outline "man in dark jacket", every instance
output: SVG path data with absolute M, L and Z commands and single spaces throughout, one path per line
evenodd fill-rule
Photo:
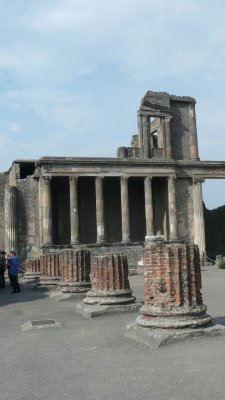
M 6 288 L 5 287 L 5 276 L 4 276 L 6 265 L 5 254 L 7 254 L 3 251 L 1 251 L 0 254 L 0 289 Z
M 19 260 L 14 251 L 11 251 L 10 254 L 10 258 L 9 262 L 10 266 L 9 271 L 11 278 L 11 282 L 13 291 L 10 293 L 14 293 L 22 291 L 21 290 L 18 281 L 19 262 Z

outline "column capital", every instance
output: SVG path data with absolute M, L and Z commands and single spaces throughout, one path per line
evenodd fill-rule
M 144 180 L 147 181 L 152 181 L 153 177 L 151 174 L 151 176 L 147 175 L 149 176 L 144 176 Z
M 96 181 L 101 182 L 103 182 L 104 178 L 104 176 L 97 176 L 95 177 Z
M 40 179 L 41 184 L 44 185 L 48 186 L 50 184 L 52 177 L 50 176 L 41 176 Z
M 78 175 L 72 175 L 70 176 L 69 177 L 69 182 L 72 183 L 76 183 L 78 180 Z
M 127 182 L 129 178 L 129 176 L 123 175 L 121 176 L 121 180 Z
M 193 179 L 193 184 L 196 184 L 194 185 L 199 184 L 201 183 L 201 184 L 205 182 L 205 179 L 201 177 L 195 177 L 191 178 Z
M 175 182 L 177 178 L 176 175 L 171 175 L 167 177 L 169 185 L 170 184 L 176 183 Z

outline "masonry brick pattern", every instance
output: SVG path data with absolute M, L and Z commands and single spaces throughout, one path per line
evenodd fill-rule
M 146 243 L 143 253 L 143 258 L 145 267 L 144 278 L 144 296 L 145 304 L 140 310 L 141 316 L 137 318 L 138 324 L 146 327 L 175 328 L 191 327 L 209 324 L 212 318 L 206 314 L 206 306 L 203 304 L 201 292 L 201 278 L 199 250 L 197 245 L 174 243 L 168 243 L 161 241 L 151 241 Z

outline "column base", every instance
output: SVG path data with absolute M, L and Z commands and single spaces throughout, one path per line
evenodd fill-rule
M 102 245 L 106 244 L 106 240 L 99 240 L 95 243 Z
M 206 327 L 202 327 L 191 329 L 192 328 L 180 329 L 153 329 L 145 328 L 141 326 L 136 323 L 131 323 L 126 326 L 124 333 L 124 336 L 139 343 L 143 344 L 152 350 L 176 343 L 182 342 L 186 340 L 190 340 L 192 338 L 202 337 L 206 337 L 225 336 L 225 327 L 219 324 L 212 324 Z
M 89 291 L 86 298 L 84 299 L 84 303 L 87 304 L 92 305 L 97 304 L 102 305 L 123 304 L 125 304 L 134 303 L 136 299 L 133 295 L 132 297 L 132 291 L 129 289 L 125 289 L 121 290 L 105 290 Z
M 131 243 L 131 239 L 124 239 L 124 241 L 123 239 L 121 243 L 124 244 L 130 244 Z
M 65 283 L 61 282 L 59 285 L 60 292 L 63 293 L 84 293 L 90 290 L 91 286 L 91 283 L 89 282 L 75 282 Z
M 45 277 L 41 276 L 38 285 L 38 289 L 54 289 L 58 285 L 60 278 L 58 277 Z
M 140 303 L 134 303 L 136 302 L 129 304 L 119 304 L 105 305 L 95 304 L 91 305 L 82 303 L 78 303 L 76 306 L 76 312 L 82 315 L 83 317 L 88 318 L 109 314 L 114 314 L 128 312 L 137 312 L 140 308 L 142 304 Z

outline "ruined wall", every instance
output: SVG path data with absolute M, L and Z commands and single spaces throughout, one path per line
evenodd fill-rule
M 22 259 L 33 258 L 38 257 L 39 253 L 39 206 L 38 201 L 39 197 L 38 192 L 38 181 L 34 179 L 30 176 L 25 179 L 18 180 L 17 184 L 18 192 L 18 197 L 17 195 L 18 203 L 18 254 L 21 255 Z
M 172 158 L 176 160 L 189 159 L 191 158 L 190 147 L 190 143 L 189 120 L 189 103 L 183 102 L 175 102 L 171 101 L 172 115 L 173 116 L 171 124 L 171 134 L 172 154 Z
M 0 250 L 4 250 L 5 248 L 5 186 L 7 185 L 8 181 L 8 175 L 5 173 L 0 173 Z
M 225 256 L 225 205 L 212 210 L 208 210 L 204 205 L 204 219 L 205 223 L 206 245 L 206 253 L 209 258 L 215 259 L 216 255 L 221 255 Z
M 193 224 L 193 199 L 192 201 L 193 194 L 193 190 L 192 181 L 189 179 L 177 179 L 176 184 L 176 204 L 177 210 L 178 232 L 179 238 L 187 242 L 189 241 L 193 243 L 194 239 L 193 233 L 194 229 Z

